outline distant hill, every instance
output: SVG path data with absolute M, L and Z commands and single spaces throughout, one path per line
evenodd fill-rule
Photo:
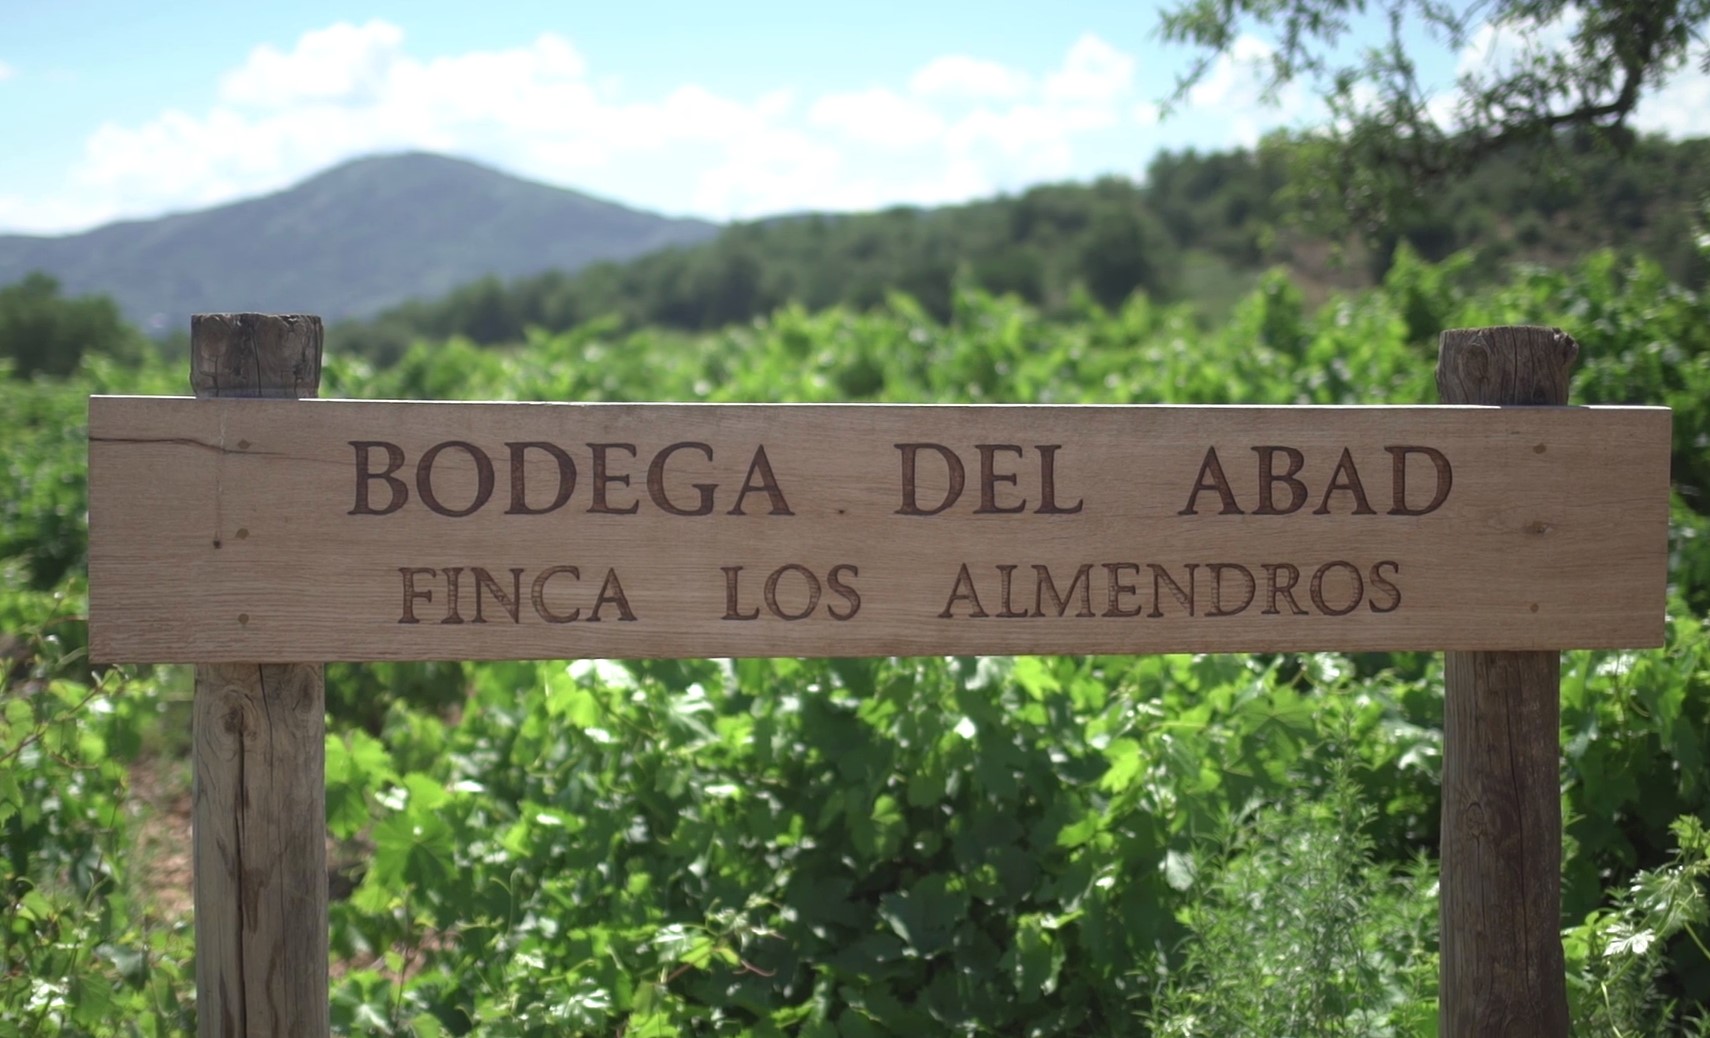
M 521 279 L 483 278 L 438 297 L 428 294 L 368 320 L 335 327 L 329 341 L 339 349 L 390 362 L 415 342 L 462 336 L 486 345 L 521 341 L 529 327 L 559 332 L 604 317 L 630 328 L 654 325 L 696 331 L 740 323 L 792 304 L 815 310 L 840 304 L 862 309 L 883 305 L 892 292 L 906 294 L 935 319 L 950 318 L 959 284 L 1016 295 L 1050 313 L 1077 313 L 1087 300 L 1115 308 L 1137 290 L 1155 301 L 1185 302 L 1215 320 L 1248 295 L 1266 269 L 1283 268 L 1310 304 L 1382 280 L 1402 246 L 1432 262 L 1469 249 L 1475 262 L 1461 269 L 1469 285 L 1501 280 L 1515 263 L 1564 266 L 1597 249 L 1611 248 L 1652 258 L 1678 284 L 1700 291 L 1710 279 L 1710 254 L 1698 244 L 1710 214 L 1710 141 L 1643 138 L 1622 154 L 1566 140 L 1556 149 L 1514 150 L 1493 157 L 1470 176 L 1424 194 L 1419 206 L 1360 238 L 1328 239 L 1301 220 L 1300 196 L 1312 191 L 1295 180 L 1292 146 L 1282 141 L 1254 150 L 1158 154 L 1138 182 L 1109 177 L 1090 184 L 1041 185 L 1007 196 L 930 209 L 903 207 L 851 215 L 810 214 L 731 225 L 706 243 L 570 272 L 552 271 Z
M 101 293 L 114 298 L 128 317 L 153 332 L 187 329 L 190 313 L 212 311 L 309 312 L 333 319 L 370 316 L 409 299 L 437 296 L 486 276 L 512 280 L 552 270 L 575 270 L 598 261 L 621 261 L 668 246 L 699 243 L 715 236 L 718 226 L 701 220 L 665 218 L 568 190 L 526 181 L 471 162 L 436 155 L 413 153 L 359 159 L 323 172 L 283 192 L 196 212 L 112 224 L 65 237 L 0 236 L 0 284 L 11 283 L 38 269 L 57 278 L 68 294 Z

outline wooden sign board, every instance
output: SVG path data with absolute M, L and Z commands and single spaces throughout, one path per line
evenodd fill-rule
M 90 409 L 91 656 L 100 661 L 243 661 L 1489 649 L 1652 646 L 1663 644 L 1670 412 L 1658 408 L 1299 407 L 484 404 L 94 397 Z

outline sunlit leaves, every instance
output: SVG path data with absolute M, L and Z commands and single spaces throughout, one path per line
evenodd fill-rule
M 1319 1001 L 1391 1016 L 1398 1034 L 1434 1030 L 1418 980 L 1431 974 L 1428 875 L 1412 865 L 1436 843 L 1442 678 L 1435 655 L 1273 655 L 437 664 L 331 668 L 326 783 L 329 832 L 354 891 L 331 906 L 336 1029 L 397 1035 L 1063 1036 L 1138 1033 L 1158 985 L 1173 974 L 1186 990 L 1216 990 L 1191 950 L 1219 925 L 1243 993 L 1291 991 L 1312 929 L 1309 906 L 1334 906 L 1343 962 L 1379 964 Z M 1669 646 L 1662 651 L 1568 654 L 1562 682 L 1567 911 L 1576 977 L 1615 979 L 1644 994 L 1658 962 L 1692 960 L 1704 932 L 1702 832 L 1675 820 L 1710 811 L 1710 636 L 1703 619 L 1710 532 L 1695 504 L 1710 416 L 1710 312 L 1647 268 L 1592 256 L 1573 272 L 1531 272 L 1505 288 L 1477 287 L 1463 269 L 1401 257 L 1389 287 L 1311 311 L 1284 281 L 1269 279 L 1215 332 L 1145 301 L 1066 325 L 1011 302 L 967 293 L 946 325 L 899 300 L 887 314 L 794 312 L 696 341 L 648 332 L 540 337 L 523 351 L 429 350 L 347 389 L 376 395 L 553 398 L 988 400 L 1239 402 L 1427 402 L 1432 396 L 1427 328 L 1520 322 L 1567 325 L 1584 345 L 1580 399 L 1673 404 L 1677 479 Z M 52 561 L 82 558 L 82 396 L 120 376 L 95 367 L 80 382 L 5 392 L 3 485 L 26 504 L 0 506 L 0 634 L 7 636 L 0 710 L 0 1031 L 17 1020 L 46 1034 L 185 1033 L 193 984 L 186 923 L 155 915 L 137 884 L 126 766 L 148 752 L 183 753 L 188 687 L 173 671 L 91 671 L 82 657 L 84 592 L 78 572 L 31 591 Z M 135 388 L 164 391 L 164 374 L 134 372 Z M 1228 853 L 1218 837 L 1259 831 Z

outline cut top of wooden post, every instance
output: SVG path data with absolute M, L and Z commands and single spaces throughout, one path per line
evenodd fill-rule
M 191 386 L 197 398 L 306 398 L 318 395 L 324 335 L 321 317 L 310 315 L 233 314 L 199 314 L 192 317 Z
M 1486 328 L 1449 330 L 1440 335 L 1437 380 L 1440 398 L 1446 404 L 1515 405 L 1563 405 L 1568 402 L 1571 370 L 1580 349 L 1574 339 L 1560 329 L 1525 326 L 1502 326 Z

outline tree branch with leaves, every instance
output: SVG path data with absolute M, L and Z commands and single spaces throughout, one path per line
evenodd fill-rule
M 1561 0 L 1384 0 L 1187 0 L 1164 13 L 1159 31 L 1166 41 L 1187 44 L 1198 52 L 1172 98 L 1179 104 L 1247 34 L 1266 40 L 1265 91 L 1270 99 L 1297 83 L 1324 99 L 1329 117 L 1320 128 L 1298 135 L 1303 202 L 1321 224 L 1371 234 L 1408 213 L 1431 188 L 1466 174 L 1492 156 L 1518 146 L 1627 147 L 1635 137 L 1629 124 L 1640 102 L 1691 62 L 1710 73 L 1710 0 L 1629 0 L 1583 6 Z M 1421 80 L 1415 48 L 1422 40 L 1460 54 L 1481 43 L 1485 60 L 1460 71 L 1454 85 L 1435 89 Z M 1356 48 L 1348 46 L 1364 22 L 1375 17 L 1387 28 L 1381 43 Z M 1500 52 L 1489 44 L 1500 35 L 1518 42 Z

